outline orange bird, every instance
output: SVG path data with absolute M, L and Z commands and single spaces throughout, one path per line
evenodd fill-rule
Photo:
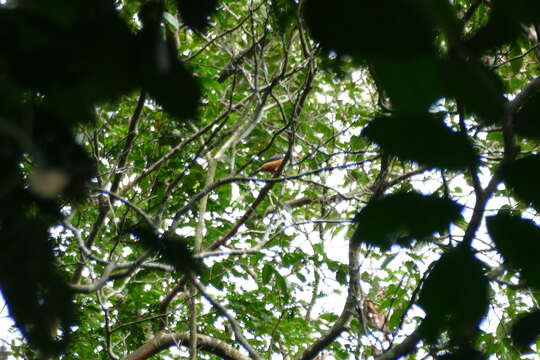
M 283 154 L 279 154 L 271 157 L 264 162 L 257 170 L 257 172 L 262 171 L 269 172 L 275 175 L 281 164 L 285 156 Z

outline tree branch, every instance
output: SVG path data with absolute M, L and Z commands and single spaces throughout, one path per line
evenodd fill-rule
M 189 343 L 189 333 L 175 333 L 173 334 L 161 334 L 157 336 L 151 341 L 143 345 L 122 360 L 145 360 L 172 346 L 182 346 L 187 347 Z M 250 359 L 231 346 L 218 339 L 208 336 L 209 335 L 197 334 L 197 346 L 199 350 L 218 356 L 226 360 L 248 360 Z

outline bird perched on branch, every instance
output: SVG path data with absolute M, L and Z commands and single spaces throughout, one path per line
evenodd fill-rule
M 257 172 L 262 171 L 269 172 L 275 175 L 281 164 L 285 156 L 283 154 L 279 154 L 271 157 L 265 161 L 263 163 L 257 170 Z

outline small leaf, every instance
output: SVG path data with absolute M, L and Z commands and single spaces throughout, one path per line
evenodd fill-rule
M 339 284 L 344 285 L 348 284 L 347 283 L 347 272 L 342 269 L 338 269 L 336 272 L 336 280 Z
M 445 168 L 454 170 L 467 168 L 478 164 L 478 155 L 465 135 L 450 130 L 443 122 L 441 114 L 426 114 L 386 116 L 375 118 L 362 133 L 362 135 L 377 143 L 386 152 L 403 160 L 415 161 L 420 164 L 432 167 Z
M 381 268 L 386 268 L 391 261 L 392 261 L 397 257 L 398 253 L 397 252 L 393 254 L 392 254 L 389 256 L 387 256 L 381 265 Z
M 388 250 L 394 243 L 403 246 L 409 246 L 413 239 L 422 240 L 436 232 L 444 232 L 450 223 L 459 219 L 462 207 L 453 201 L 433 196 L 428 196 L 413 192 L 391 194 L 379 200 L 370 201 L 355 217 L 354 222 L 358 224 L 353 237 L 353 241 L 367 243 Z
M 171 14 L 167 12 L 164 12 L 163 16 L 164 16 L 165 21 L 170 25 L 177 31 L 179 30 L 180 26 L 180 25 L 177 19 Z
M 422 336 L 429 342 L 435 342 L 441 330 L 448 329 L 453 340 L 459 341 L 468 341 L 474 338 L 478 330 L 478 324 L 487 312 L 489 303 L 488 299 L 489 283 L 483 272 L 482 266 L 468 248 L 455 248 L 441 257 L 436 263 L 423 286 L 419 295 L 418 304 L 426 311 L 426 316 L 420 327 Z
M 511 329 L 511 337 L 515 345 L 523 351 L 523 352 L 530 351 L 530 347 L 540 334 L 540 310 L 536 310 L 536 311 L 523 315 L 516 320 Z
M 277 272 L 274 272 L 275 276 L 274 277 L 276 284 L 277 287 L 286 300 L 289 296 L 289 292 L 286 280 L 285 279 L 282 275 Z
M 262 273 L 261 275 L 263 284 L 268 284 L 274 272 L 274 269 L 270 264 L 266 263 L 263 268 Z
M 537 254 L 540 253 L 540 228 L 535 225 L 533 221 L 521 218 L 520 216 L 512 215 L 501 212 L 494 216 L 487 217 L 486 224 L 490 235 L 505 261 L 509 265 L 520 271 L 523 277 L 529 285 L 540 288 L 540 265 Z

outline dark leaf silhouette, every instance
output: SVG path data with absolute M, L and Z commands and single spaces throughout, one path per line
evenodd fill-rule
M 185 24 L 199 31 L 203 30 L 207 27 L 209 18 L 214 12 L 216 9 L 218 2 L 217 0 L 176 0 L 180 15 Z
M 129 228 L 128 232 L 137 237 L 145 247 L 158 252 L 166 262 L 175 267 L 176 270 L 184 273 L 192 271 L 196 271 L 201 272 L 203 269 L 201 263 L 193 258 L 192 253 L 185 240 L 176 235 L 167 236 L 157 234 L 150 226 L 141 224 Z
M 433 167 L 445 168 L 454 170 L 459 169 L 465 169 L 477 165 L 478 157 L 472 145 L 465 135 L 450 130 L 443 122 L 443 114 L 409 114 L 375 118 L 367 127 L 362 134 L 378 144 L 387 153 L 398 157 L 403 160 L 414 161 L 422 165 Z
M 489 233 L 506 262 L 515 269 L 520 271 L 527 284 L 540 288 L 540 265 L 537 260 L 537 255 L 540 251 L 540 229 L 532 220 L 524 219 L 519 216 L 508 214 L 500 211 L 498 215 L 487 217 L 486 222 Z
M 356 216 L 354 221 L 357 225 L 352 241 L 368 243 L 388 250 L 394 243 L 403 246 L 409 246 L 414 239 L 422 240 L 436 232 L 442 232 L 446 230 L 449 224 L 460 217 L 461 206 L 455 202 L 433 196 L 428 196 L 413 192 L 389 195 L 379 200 L 370 201 Z
M 304 16 L 313 37 L 328 51 L 335 51 L 339 54 L 353 56 L 360 60 L 385 58 L 392 59 L 401 59 L 413 57 L 420 57 L 434 53 L 435 26 L 425 10 L 419 3 L 401 0 L 392 1 L 362 0 L 340 0 L 332 2 L 321 0 L 308 0 L 304 6 Z M 388 45 L 388 39 L 392 39 L 392 46 Z
M 518 111 L 515 117 L 515 130 L 518 135 L 529 138 L 540 138 L 540 92 L 533 94 Z
M 478 330 L 478 324 L 487 312 L 489 302 L 488 298 L 489 284 L 484 274 L 481 263 L 477 260 L 468 248 L 458 247 L 445 254 L 436 262 L 427 279 L 423 285 L 419 295 L 418 303 L 427 313 L 420 327 L 422 336 L 429 342 L 434 342 L 442 330 L 448 330 L 452 341 L 458 344 L 465 344 L 475 337 Z
M 516 2 L 510 2 L 503 0 L 494 0 L 491 5 L 492 10 L 490 16 L 489 21 L 475 33 L 467 42 L 468 47 L 473 51 L 479 54 L 496 47 L 509 42 L 520 34 L 521 30 L 520 24 L 524 23 L 529 24 L 534 24 L 540 22 L 540 2 L 533 0 L 524 0 Z
M 505 165 L 501 170 L 501 174 L 506 186 L 514 192 L 518 198 L 530 204 L 540 210 L 540 192 L 538 186 L 540 179 L 540 156 L 536 155 L 531 155 L 526 157 Z
M 512 326 L 511 331 L 511 336 L 514 344 L 524 352 L 530 351 L 530 347 L 535 340 L 540 334 L 540 309 L 532 312 L 525 314 L 518 318 Z
M 433 104 L 444 95 L 447 84 L 441 62 L 440 58 L 433 56 L 424 56 L 415 58 L 382 60 L 370 64 L 371 71 L 377 83 L 385 92 L 392 103 L 392 107 L 398 111 L 410 113 L 418 113 L 427 112 L 432 104 Z
M 178 60 L 169 59 L 170 61 L 163 70 L 156 69 L 154 73 L 148 73 L 145 82 L 145 87 L 149 93 L 163 109 L 178 119 L 183 120 L 196 118 L 200 95 L 200 89 L 194 78 L 184 67 Z
M 139 69 L 142 82 L 142 86 L 159 105 L 178 120 L 196 119 L 200 96 L 200 87 L 192 74 L 188 72 L 177 56 L 177 51 L 170 42 L 165 41 L 160 32 L 160 9 L 151 3 L 141 9 L 141 14 L 144 18 L 144 27 L 138 35 L 138 43 L 141 53 L 140 57 L 141 63 Z
M 2 242 L 2 255 L 0 259 L 0 283 L 10 314 L 15 320 L 16 325 L 29 342 L 41 350 L 45 354 L 52 355 L 63 352 L 71 336 L 71 326 L 76 325 L 76 312 L 73 302 L 73 294 L 65 283 L 65 279 L 56 267 L 51 240 L 48 235 L 48 228 L 61 217 L 56 202 L 37 199 L 28 191 L 20 189 L 12 191 L 8 196 L 3 196 L 0 208 L 0 218 L 2 222 L 0 229 L 0 238 Z M 62 336 L 57 339 L 56 335 L 58 330 L 62 330 Z
M 505 113 L 505 108 L 504 87 L 500 78 L 493 70 L 489 69 L 478 61 L 471 59 L 465 61 L 461 59 L 450 58 L 444 60 L 442 69 L 444 82 L 444 93 L 445 97 L 456 99 L 469 112 L 477 114 L 482 122 L 488 124 L 498 123 L 502 120 Z

